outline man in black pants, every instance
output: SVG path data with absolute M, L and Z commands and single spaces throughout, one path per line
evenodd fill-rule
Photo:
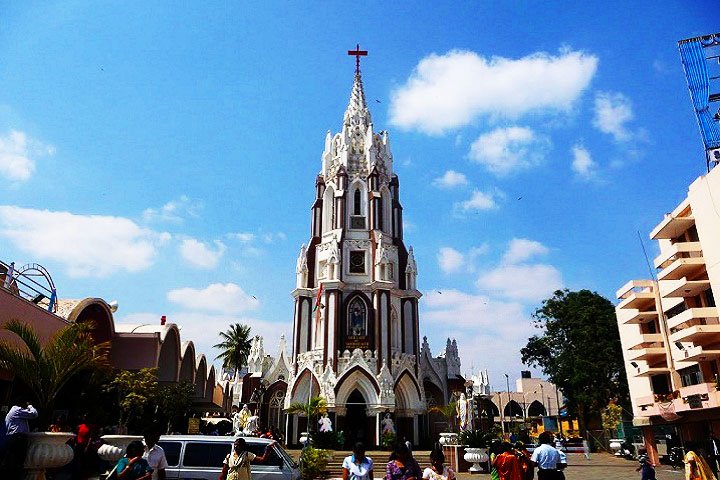
M 538 480 L 558 480 L 564 478 L 562 471 L 566 466 L 563 456 L 556 448 L 552 446 L 553 440 L 552 432 L 542 432 L 539 437 L 539 445 L 534 451 L 531 458 L 532 463 L 538 468 Z

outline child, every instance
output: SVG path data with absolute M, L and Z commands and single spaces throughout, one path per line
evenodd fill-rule
M 646 449 L 641 447 L 638 451 L 639 455 L 638 462 L 639 460 L 639 465 L 635 470 L 641 472 L 641 480 L 656 480 L 655 471 L 653 464 L 649 460 Z

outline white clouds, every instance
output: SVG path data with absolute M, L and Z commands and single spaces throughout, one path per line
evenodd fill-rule
M 476 295 L 452 289 L 442 289 L 440 294 L 437 290 L 429 292 L 420 300 L 423 309 L 424 331 L 431 339 L 441 340 L 448 337 L 457 337 L 464 372 L 470 371 L 471 366 L 493 369 L 496 374 L 503 371 L 519 371 L 521 367 L 518 351 L 525 344 L 532 329 L 531 318 L 521 303 L 498 300 L 486 295 Z M 432 351 L 436 356 L 440 351 Z
M 581 145 L 575 145 L 572 149 L 573 157 L 572 166 L 572 170 L 576 173 L 579 178 L 586 180 L 590 180 L 596 177 L 598 165 L 592 158 L 589 151 Z
M 238 240 L 243 243 L 250 243 L 254 241 L 256 237 L 254 233 L 246 232 L 240 232 L 236 233 L 231 233 L 227 235 L 229 238 L 233 238 Z
M 32 156 L 54 155 L 56 149 L 51 145 L 45 145 L 37 141 L 30 138 L 23 132 L 13 130 L 4 136 L 0 136 L 0 174 L 10 180 L 19 181 L 24 181 L 29 179 L 36 169 L 36 163 Z
M 602 132 L 612 135 L 615 141 L 620 142 L 627 141 L 632 138 L 631 132 L 627 129 L 626 124 L 634 118 L 631 101 L 621 93 L 613 92 L 597 92 L 594 105 L 595 113 L 593 121 L 593 125 Z
M 505 128 L 498 128 L 490 132 L 480 135 L 472 144 L 468 155 L 470 159 L 485 166 L 489 171 L 498 175 L 506 175 L 514 170 L 530 168 L 541 163 L 551 144 L 547 137 L 539 135 L 529 128 L 513 126 Z
M 75 277 L 103 277 L 119 271 L 136 272 L 146 269 L 153 263 L 157 253 L 157 248 L 169 239 L 170 235 L 141 227 L 131 220 L 121 217 L 94 215 L 78 215 L 67 212 L 29 209 L 12 206 L 0 206 L 0 236 L 6 237 L 19 249 L 30 254 L 33 258 L 54 260 L 64 265 L 67 269 L 69 275 Z
M 447 170 L 442 176 L 437 178 L 433 180 L 433 185 L 439 188 L 448 189 L 454 188 L 454 187 L 467 185 L 468 183 L 467 177 L 463 174 L 452 170 Z
M 486 243 L 479 246 L 470 248 L 467 253 L 463 253 L 451 247 L 441 247 L 438 252 L 437 257 L 439 267 L 445 274 L 456 273 L 460 271 L 464 271 L 471 272 L 475 270 L 474 262 L 478 256 L 486 254 L 489 250 L 489 245 Z
M 207 244 L 192 238 L 185 238 L 180 245 L 180 253 L 185 260 L 196 267 L 204 269 L 211 269 L 216 267 L 220 259 L 226 251 L 226 246 L 220 241 L 214 241 L 215 249 Z
M 560 272 L 554 266 L 543 264 L 533 265 L 503 265 L 482 274 L 477 280 L 476 285 L 480 290 L 515 300 L 537 302 L 549 296 L 554 291 L 563 287 L 563 283 Z
M 188 217 L 197 218 L 202 207 L 200 202 L 192 200 L 184 194 L 178 198 L 168 202 L 158 209 L 154 208 L 149 208 L 143 211 L 142 216 L 145 222 L 161 221 L 166 222 L 179 223 Z
M 457 213 L 467 213 L 475 211 L 491 210 L 497 208 L 497 200 L 503 197 L 503 193 L 499 191 L 491 192 L 483 192 L 478 190 L 474 190 L 471 195 L 470 199 L 455 203 L 454 208 Z
M 550 249 L 536 241 L 516 238 L 511 240 L 507 250 L 503 256 L 501 264 L 494 268 L 481 274 L 476 282 L 477 288 L 483 292 L 522 302 L 537 302 L 547 297 L 554 291 L 563 287 L 562 275 L 554 266 L 545 264 L 531 264 L 523 263 L 538 255 L 546 255 Z
M 407 129 L 414 129 L 430 134 L 441 134 L 447 130 L 470 124 L 481 116 L 509 118 L 518 118 L 528 113 L 568 111 L 588 86 L 596 71 L 598 60 L 596 56 L 577 51 L 565 50 L 556 55 L 540 52 L 518 59 L 495 57 L 488 59 L 469 51 L 454 50 L 442 55 L 432 54 L 421 60 L 406 83 L 391 93 L 390 119 L 392 124 Z
M 517 238 L 513 238 L 510 242 L 507 250 L 503 257 L 503 262 L 507 264 L 515 264 L 523 262 L 537 255 L 546 255 L 550 250 L 539 242 L 527 239 Z
M 447 274 L 459 271 L 465 263 L 464 255 L 460 252 L 450 247 L 441 247 L 437 255 L 438 263 L 442 271 Z
M 192 310 L 201 310 L 231 314 L 257 309 L 261 303 L 254 297 L 246 293 L 239 285 L 232 283 L 223 284 L 219 283 L 209 284 L 205 289 L 183 288 L 172 290 L 167 293 L 167 299 L 171 302 Z

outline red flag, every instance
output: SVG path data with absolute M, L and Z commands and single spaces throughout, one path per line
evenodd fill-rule
M 320 303 L 322 295 L 324 288 L 324 284 L 321 283 L 317 294 L 316 297 L 315 305 L 313 311 L 317 311 L 321 306 L 321 303 Z

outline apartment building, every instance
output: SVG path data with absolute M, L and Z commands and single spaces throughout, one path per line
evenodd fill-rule
M 655 460 L 664 453 L 667 443 L 708 442 L 712 433 L 720 437 L 720 384 L 718 379 L 720 352 L 720 323 L 715 298 L 720 292 L 720 169 L 716 168 L 696 179 L 690 186 L 687 197 L 653 229 L 649 237 L 659 243 L 660 254 L 654 259 L 656 279 L 630 281 L 616 292 L 619 300 L 616 311 L 636 426 L 641 427 L 648 451 Z

